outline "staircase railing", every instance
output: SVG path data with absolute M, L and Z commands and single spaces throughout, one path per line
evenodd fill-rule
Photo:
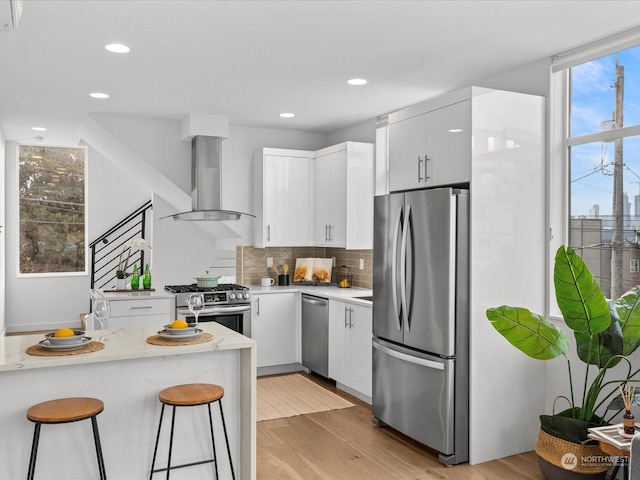
M 124 245 L 132 239 L 137 238 L 145 238 L 146 232 L 146 212 L 154 206 L 150 200 L 123 219 L 106 232 L 101 235 L 89 245 L 91 252 L 91 288 L 99 289 L 112 286 L 115 282 L 117 268 Z M 129 257 L 129 267 L 138 264 L 139 271 L 143 269 L 144 262 L 144 251 L 140 250 Z

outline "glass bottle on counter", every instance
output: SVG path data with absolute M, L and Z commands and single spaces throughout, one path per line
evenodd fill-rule
M 151 288 L 151 276 L 149 268 L 149 264 L 145 264 L 145 270 L 143 276 L 142 283 L 143 281 L 143 287 L 146 291 L 147 290 Z
M 140 281 L 137 265 L 134 264 L 133 268 L 133 272 L 131 276 L 131 289 L 134 290 L 138 290 Z

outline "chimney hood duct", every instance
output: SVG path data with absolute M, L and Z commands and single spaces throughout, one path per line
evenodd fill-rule
M 219 221 L 238 220 L 243 215 L 254 217 L 256 215 L 221 209 L 222 181 L 221 155 L 222 149 L 222 137 L 202 136 L 193 136 L 192 143 L 191 169 L 192 199 L 192 211 L 169 215 L 176 221 Z

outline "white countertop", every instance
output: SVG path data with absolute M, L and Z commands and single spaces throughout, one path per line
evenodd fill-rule
M 193 345 L 160 346 L 147 343 L 146 338 L 157 333 L 163 327 L 145 327 L 98 331 L 87 331 L 86 335 L 95 339 L 103 335 L 108 339 L 104 342 L 105 347 L 98 351 L 83 354 L 59 356 L 34 356 L 26 353 L 26 349 L 44 339 L 43 334 L 35 334 L 0 337 L 0 372 L 51 367 L 69 365 L 76 365 L 132 359 L 196 353 L 221 350 L 230 350 L 250 348 L 254 345 L 255 341 L 214 322 L 199 323 L 199 328 L 213 335 L 213 340 Z
M 300 285 L 293 284 L 288 286 L 278 286 L 264 287 L 257 285 L 249 285 L 250 293 L 257 294 L 279 293 L 288 292 L 297 292 L 321 297 L 331 299 L 343 301 L 348 301 L 352 303 L 367 306 L 372 306 L 372 302 L 353 297 L 372 296 L 372 290 L 358 287 L 346 288 L 339 288 L 334 285 L 328 286 Z

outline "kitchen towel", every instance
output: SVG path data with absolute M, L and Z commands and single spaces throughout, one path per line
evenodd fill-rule
M 355 405 L 312 381 L 299 374 L 258 378 L 257 383 L 257 421 L 269 420 L 351 407 Z

